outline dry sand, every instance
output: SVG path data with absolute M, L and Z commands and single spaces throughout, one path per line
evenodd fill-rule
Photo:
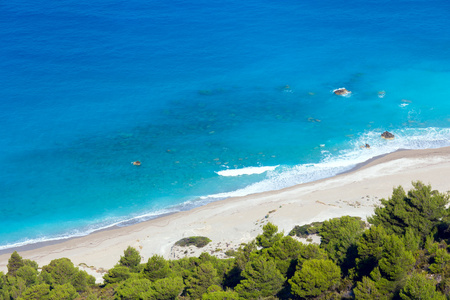
M 68 240 L 30 250 L 18 249 L 20 255 L 24 258 L 35 260 L 41 266 L 49 263 L 52 259 L 66 257 L 77 265 L 86 270 L 100 281 L 103 272 L 116 264 L 126 248 L 132 246 L 139 250 L 145 261 L 154 254 L 162 255 L 169 260 L 187 256 L 197 256 L 204 251 L 223 258 L 226 250 L 238 248 L 241 243 L 249 242 L 262 232 L 262 226 L 269 221 L 275 224 L 287 234 L 294 226 L 346 215 L 365 217 L 370 216 L 381 198 L 388 198 L 392 193 L 393 188 L 401 185 L 408 191 L 411 187 L 411 181 L 419 180 L 442 192 L 450 191 L 450 147 L 437 149 L 406 151 L 400 151 L 372 160 L 352 171 L 334 177 L 281 190 L 228 199 L 216 202 L 188 211 L 174 214 L 127 227 L 97 232 L 87 236 Z M 174 243 L 182 238 L 196 235 L 207 236 L 213 241 L 203 249 L 174 247 Z M 0 271 L 5 271 L 10 253 L 0 255 Z

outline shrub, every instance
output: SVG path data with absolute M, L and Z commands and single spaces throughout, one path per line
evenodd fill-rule
M 312 222 L 314 223 L 306 224 L 301 226 L 297 225 L 289 232 L 289 236 L 295 236 L 299 237 L 304 238 L 308 237 L 308 235 L 317 234 L 323 222 Z
M 175 245 L 183 247 L 189 246 L 193 245 L 199 248 L 201 248 L 205 246 L 212 241 L 209 238 L 201 236 L 192 236 L 194 237 L 190 237 L 184 238 L 176 242 Z

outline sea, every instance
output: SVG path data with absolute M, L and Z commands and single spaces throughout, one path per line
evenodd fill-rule
M 450 2 L 446 0 L 351 0 L 347 1 L 189 0 L 72 0 L 50 1 L 11 0 L 0 3 L 0 249 L 81 236 L 103 229 L 133 224 L 231 197 L 275 190 L 334 176 L 372 158 L 402 149 L 424 149 L 450 146 Z M 340 87 L 352 91 L 347 96 L 338 96 L 332 92 Z M 395 135 L 395 140 L 385 140 L 380 137 L 386 130 Z

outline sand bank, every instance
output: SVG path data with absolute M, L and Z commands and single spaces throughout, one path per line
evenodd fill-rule
M 178 258 L 187 255 L 198 255 L 201 251 L 194 249 L 178 249 L 173 247 L 175 242 L 184 237 L 200 235 L 209 237 L 213 242 L 201 250 L 222 257 L 225 250 L 239 247 L 240 243 L 247 243 L 262 231 L 261 227 L 269 221 L 275 224 L 287 233 L 295 226 L 345 215 L 357 216 L 365 218 L 371 214 L 381 198 L 389 198 L 394 187 L 401 185 L 407 190 L 411 188 L 411 181 L 420 180 L 443 192 L 450 190 L 450 147 L 437 149 L 406 151 L 399 151 L 370 161 L 352 171 L 334 177 L 281 190 L 228 199 L 216 202 L 191 210 L 170 215 L 127 227 L 97 232 L 85 237 L 76 238 L 30 250 L 18 249 L 23 258 L 35 260 L 41 266 L 49 263 L 52 259 L 66 257 L 100 279 L 104 270 L 113 267 L 128 246 L 132 246 L 140 251 L 144 261 L 156 253 L 170 259 Z M 0 258 L 0 270 L 5 271 L 10 254 L 2 254 Z

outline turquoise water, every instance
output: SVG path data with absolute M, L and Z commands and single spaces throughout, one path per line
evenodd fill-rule
M 127 2 L 99 1 L 43 1 L 37 4 L 29 1 L 14 1 L 0 4 L 0 125 L 0 248 L 80 235 L 115 225 L 122 226 L 149 219 L 165 213 L 183 210 L 228 197 L 278 189 L 335 175 L 373 157 L 402 149 L 436 148 L 450 145 L 449 112 L 450 78 L 448 1 L 350 1 L 344 6 L 334 1 L 321 0 L 311 3 L 254 1 L 177 1 L 173 2 L 136 0 Z M 349 97 L 335 96 L 332 91 L 342 86 L 353 92 Z M 379 137 L 386 129 L 396 135 L 395 141 L 386 141 Z M 138 167 L 130 164 L 137 159 L 143 163 Z M 366 143 L 371 144 L 370 150 L 359 147 Z

